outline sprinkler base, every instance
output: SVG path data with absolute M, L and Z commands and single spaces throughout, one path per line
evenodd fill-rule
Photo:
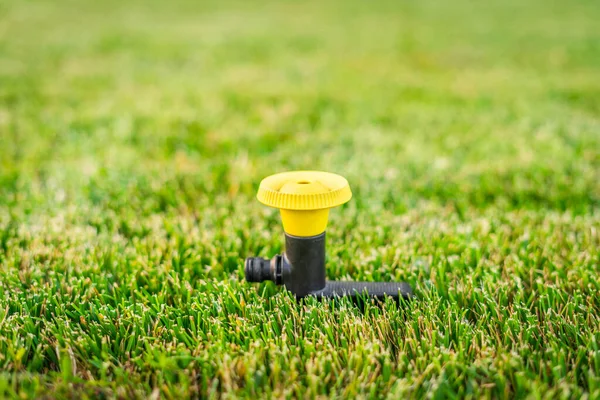
M 325 281 L 325 233 L 316 236 L 308 237 L 298 237 L 286 234 L 286 252 L 282 255 L 277 255 L 270 260 L 257 257 L 247 258 L 245 262 L 245 277 L 248 282 L 261 282 L 269 280 L 278 285 L 283 285 L 299 299 L 308 296 L 313 296 L 319 299 L 326 299 L 344 297 L 351 297 L 357 300 L 364 297 L 382 300 L 387 296 L 397 300 L 401 298 L 408 300 L 414 296 L 410 285 L 404 282 L 363 282 L 341 281 Z

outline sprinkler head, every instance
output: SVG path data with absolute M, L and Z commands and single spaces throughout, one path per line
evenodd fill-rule
M 266 177 L 260 184 L 257 197 L 260 202 L 268 206 L 280 209 L 280 212 L 284 230 L 287 234 L 299 237 L 307 237 L 316 236 L 326 231 L 330 208 L 336 207 L 350 201 L 352 194 L 348 182 L 342 176 L 331 173 L 314 171 L 296 171 L 282 173 Z
M 254 257 L 247 258 L 245 262 L 245 274 L 247 282 L 259 282 L 270 280 L 279 285 L 283 285 L 297 297 L 314 296 L 321 299 L 348 296 L 357 299 L 365 296 L 381 299 L 388 296 L 397 300 L 401 297 L 407 299 L 412 298 L 412 290 L 406 282 L 362 282 L 326 281 L 325 258 L 325 234 L 330 209 L 348 202 L 353 197 L 348 183 L 344 177 L 331 173 L 315 171 L 295 171 L 282 173 L 266 177 L 260 184 L 257 196 L 258 200 L 265 205 L 279 209 L 285 234 L 286 246 L 284 254 L 275 256 L 270 260 Z

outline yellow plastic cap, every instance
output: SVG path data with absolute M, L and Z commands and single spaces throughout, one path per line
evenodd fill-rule
M 281 173 L 267 177 L 261 182 L 258 192 L 257 197 L 260 202 L 268 206 L 280 209 L 284 230 L 291 235 L 304 237 L 318 235 L 324 232 L 327 226 L 329 208 L 335 207 L 345 203 L 351 199 L 352 195 L 348 182 L 344 177 L 331 173 L 315 171 L 294 171 Z

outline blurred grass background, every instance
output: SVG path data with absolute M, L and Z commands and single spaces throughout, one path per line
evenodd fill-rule
M 6 1 L 0 4 L 0 394 L 7 396 L 181 397 L 186 396 L 359 396 L 525 397 L 536 393 L 552 397 L 600 397 L 600 238 L 600 5 L 594 1 L 391 2 L 278 2 Z M 338 172 L 348 179 L 355 195 L 350 204 L 333 212 L 328 231 L 329 279 L 408 280 L 417 290 L 421 300 L 398 310 L 390 304 L 360 312 L 349 305 L 298 304 L 269 284 L 255 288 L 243 282 L 242 259 L 251 255 L 270 256 L 283 249 L 278 214 L 260 205 L 254 197 L 260 178 L 293 168 Z

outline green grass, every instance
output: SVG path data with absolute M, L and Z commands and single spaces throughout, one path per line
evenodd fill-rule
M 99 2 L 6 0 L 0 4 L 0 397 L 221 397 L 560 398 L 600 398 L 600 6 L 595 0 L 569 1 L 343 2 Z M 255 286 L 243 282 L 243 257 L 255 255 L 269 257 L 283 250 L 283 236 L 277 213 L 260 205 L 254 198 L 260 178 L 294 168 L 338 172 L 349 179 L 355 198 L 332 213 L 328 234 L 328 278 L 346 280 L 407 280 L 420 298 L 399 308 L 390 303 L 360 310 L 347 303 L 298 302 L 271 284 Z

